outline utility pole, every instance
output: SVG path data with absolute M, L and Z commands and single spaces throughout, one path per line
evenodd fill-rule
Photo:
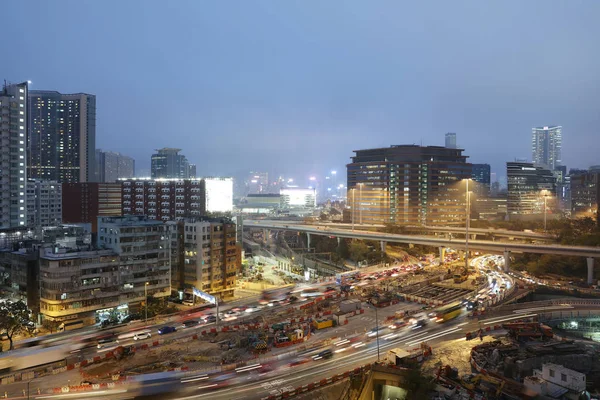
M 468 273 L 469 265 L 469 236 L 470 214 L 470 202 L 469 183 L 470 179 L 466 179 L 466 223 L 465 258 L 465 273 Z

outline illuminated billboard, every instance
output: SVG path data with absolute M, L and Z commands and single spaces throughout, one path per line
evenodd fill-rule
M 233 178 L 204 178 L 206 191 L 206 212 L 231 212 L 233 209 Z

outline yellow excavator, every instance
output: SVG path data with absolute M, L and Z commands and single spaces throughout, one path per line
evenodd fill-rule
M 500 395 L 505 384 L 504 380 L 487 375 L 481 374 L 470 374 L 462 377 L 461 382 L 462 386 L 470 390 L 475 390 L 479 385 L 482 381 L 492 385 L 495 389 L 495 397 Z

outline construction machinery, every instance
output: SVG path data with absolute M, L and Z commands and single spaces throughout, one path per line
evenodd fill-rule
M 517 340 L 531 340 L 535 339 L 542 340 L 548 340 L 553 338 L 553 332 L 551 327 L 538 322 L 520 322 L 516 323 L 506 323 L 501 326 L 508 331 L 509 336 Z
M 490 392 L 487 387 L 483 386 L 490 386 L 494 392 L 495 397 L 499 397 L 506 382 L 503 380 L 489 375 L 479 374 L 469 374 L 462 377 L 460 381 L 462 386 L 469 390 L 480 390 Z

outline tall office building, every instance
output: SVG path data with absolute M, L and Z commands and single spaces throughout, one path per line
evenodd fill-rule
M 562 126 L 545 126 L 532 129 L 532 162 L 537 166 L 554 171 L 562 162 L 561 154 L 562 144 Z
M 196 179 L 197 175 L 196 168 L 196 164 L 189 164 L 188 167 L 188 178 L 191 179 Z
M 117 152 L 105 152 L 99 149 L 96 152 L 96 157 L 98 178 L 98 182 L 116 182 L 118 179 L 131 178 L 135 177 L 135 160 L 132 158 L 121 154 Z
M 589 171 L 571 171 L 569 182 L 570 186 L 571 216 L 575 218 L 587 217 L 598 218 L 598 203 L 600 200 L 600 171 L 594 171 L 591 167 Z
M 64 94 L 54 91 L 29 91 L 29 129 L 27 142 L 28 150 L 28 177 L 33 179 L 52 180 L 61 183 L 96 182 L 95 142 L 96 130 L 96 96 L 82 93 L 72 94 Z
M 27 176 L 27 150 L 28 106 L 27 102 L 28 92 L 28 86 L 27 82 L 16 84 L 5 84 L 0 92 L 0 228 L 6 228 L 24 226 L 27 222 L 27 196 L 26 192 Z
M 110 216 L 121 216 L 122 199 L 121 194 L 121 183 L 99 183 L 89 182 L 87 183 L 63 183 L 62 188 L 63 200 L 62 204 L 63 214 L 63 222 L 68 223 L 90 223 L 92 227 L 92 233 L 98 232 L 97 222 L 99 217 Z
M 445 136 L 445 147 L 451 149 L 455 149 L 457 148 L 456 133 L 446 133 Z
M 472 174 L 471 164 L 467 162 L 467 157 L 462 154 L 463 150 L 436 146 L 399 145 L 386 148 L 356 150 L 351 163 L 347 165 L 347 196 L 350 209 L 349 217 L 356 223 L 384 223 L 438 225 L 463 225 L 465 221 L 465 189 L 459 181 L 470 178 Z
M 29 179 L 27 185 L 27 211 L 28 221 L 27 225 L 31 228 L 37 228 L 60 225 L 62 222 L 62 185 L 55 181 L 42 181 Z
M 491 168 L 489 164 L 472 164 L 472 179 L 475 183 L 474 188 L 474 192 L 480 197 L 489 196 L 491 188 Z
M 180 155 L 179 153 L 182 149 L 170 148 L 163 148 L 161 149 L 156 149 L 157 153 L 151 156 L 151 177 L 154 179 L 188 179 L 190 171 L 189 163 L 187 159 L 184 155 Z
M 532 163 L 516 162 L 507 162 L 508 195 L 507 210 L 510 219 L 533 219 L 540 218 L 544 213 L 544 209 L 546 206 L 551 213 L 553 208 L 553 201 L 556 191 L 556 181 L 553 174 L 550 170 L 537 166 Z

